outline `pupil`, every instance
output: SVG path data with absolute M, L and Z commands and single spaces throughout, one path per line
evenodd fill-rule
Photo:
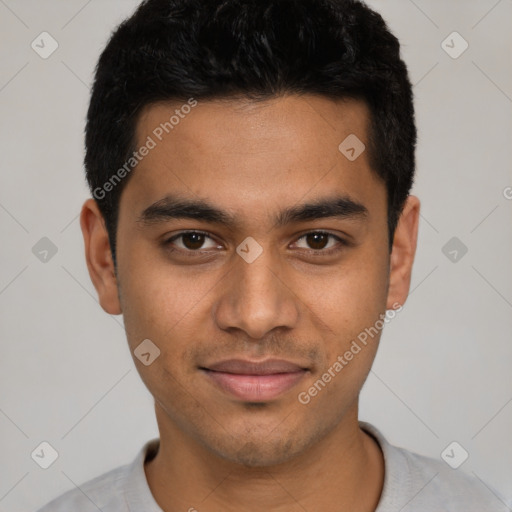
M 308 235 L 307 236 L 307 241 L 311 248 L 316 249 L 321 249 L 325 247 L 327 239 L 327 235 L 320 233 L 316 233 Z
M 189 249 L 198 249 L 203 245 L 204 241 L 204 235 L 199 233 L 191 233 L 183 235 L 184 245 Z M 193 242 L 187 244 L 186 240 L 191 241 Z

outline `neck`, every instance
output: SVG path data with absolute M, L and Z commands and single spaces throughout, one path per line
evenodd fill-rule
M 372 512 L 376 509 L 382 489 L 384 476 L 384 463 L 381 451 L 376 441 L 358 427 L 357 404 L 340 423 L 335 430 L 293 460 L 275 466 L 260 468 L 246 467 L 217 456 L 175 426 L 157 406 L 157 416 L 160 433 L 160 445 L 156 457 L 144 465 L 149 486 L 155 499 L 164 512 L 189 511 L 229 512 L 242 509 L 249 512 L 265 510 L 276 512 L 312 510 L 350 510 L 354 512 Z

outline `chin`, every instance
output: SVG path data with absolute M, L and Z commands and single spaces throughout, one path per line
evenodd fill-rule
M 276 443 L 269 443 L 268 439 L 260 442 L 254 441 L 248 441 L 240 447 L 230 447 L 230 449 L 217 453 L 225 459 L 231 462 L 250 468 L 264 468 L 281 464 L 286 462 L 292 458 L 298 453 L 292 440 L 281 440 Z
M 267 429 L 261 429 L 246 427 L 245 431 L 238 431 L 233 436 L 215 440 L 209 439 L 209 448 L 218 456 L 230 462 L 250 468 L 263 468 L 280 465 L 298 456 L 314 444 L 318 436 L 313 433 L 309 433 L 303 428 L 299 431 L 284 431 L 274 427 Z

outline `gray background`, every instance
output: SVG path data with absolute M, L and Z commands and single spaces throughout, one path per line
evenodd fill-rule
M 138 4 L 135 0 L 32 0 L 0 0 L 1 67 L 0 71 L 1 159 L 0 220 L 3 241 L 0 261 L 1 358 L 0 363 L 0 510 L 14 512 L 32 510 L 56 495 L 115 466 L 131 461 L 144 442 L 157 434 L 151 398 L 139 378 L 127 348 L 121 317 L 108 316 L 99 306 L 86 269 L 77 213 L 88 194 L 83 177 L 83 129 L 93 68 L 111 30 Z M 416 193 L 422 201 L 422 218 L 411 294 L 404 309 L 385 330 L 376 362 L 362 393 L 361 418 L 375 424 L 393 443 L 436 458 L 454 440 L 470 454 L 457 471 L 472 472 L 512 507 L 512 341 L 512 231 L 510 227 L 512 202 L 511 146 L 512 138 L 511 1 L 374 0 L 369 4 L 379 10 L 401 42 L 414 87 L 419 136 Z M 43 440 L 49 442 L 60 455 L 53 465 L 44 471 L 30 456 Z M 48 59 L 42 59 L 30 46 L 43 30 L 49 32 L 60 46 Z M 469 48 L 455 60 L 444 51 L 440 43 L 455 30 L 469 43 Z M 42 237 L 48 237 L 59 251 L 43 263 L 31 250 Z M 469 249 L 453 263 L 441 250 L 453 236 Z

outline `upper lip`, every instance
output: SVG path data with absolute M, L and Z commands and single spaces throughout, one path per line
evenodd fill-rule
M 253 361 L 241 359 L 229 359 L 212 364 L 203 368 L 208 370 L 233 374 L 250 375 L 267 375 L 283 373 L 291 373 L 305 370 L 308 369 L 292 362 L 280 359 L 269 359 L 261 361 Z

